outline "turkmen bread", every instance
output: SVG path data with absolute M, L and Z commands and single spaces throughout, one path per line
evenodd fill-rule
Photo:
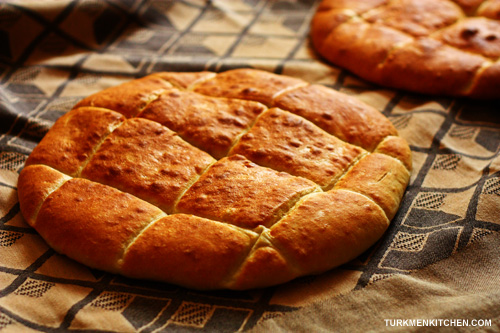
M 219 73 L 157 73 L 110 88 L 84 99 L 58 120 L 29 157 L 19 179 L 18 188 L 21 210 L 25 218 L 55 250 L 91 267 L 136 278 L 158 280 L 198 289 L 243 289 L 263 287 L 285 282 L 299 276 L 323 272 L 351 260 L 365 251 L 381 237 L 396 213 L 409 179 L 411 167 L 411 151 L 388 119 L 376 110 L 352 97 L 298 79 L 251 69 L 240 69 Z
M 313 44 L 318 53 L 333 64 L 343 67 L 366 80 L 390 87 L 404 89 L 421 93 L 479 98 L 500 98 L 500 0 L 493 0 L 322 0 L 311 23 L 311 36 Z

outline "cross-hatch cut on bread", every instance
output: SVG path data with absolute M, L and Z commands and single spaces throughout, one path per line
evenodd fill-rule
M 347 69 L 353 73 L 369 81 L 386 86 L 422 93 L 488 99 L 500 97 L 500 0 L 340 0 L 322 0 L 311 23 L 311 37 L 313 45 L 319 54 L 332 63 Z
M 110 88 L 83 99 L 69 112 L 60 118 L 30 155 L 19 177 L 18 192 L 23 216 L 55 250 L 91 267 L 136 278 L 158 280 L 198 289 L 243 289 L 264 287 L 285 282 L 299 276 L 323 272 L 355 258 L 375 243 L 383 234 L 397 210 L 410 177 L 411 153 L 407 143 L 399 136 L 389 120 L 375 109 L 347 95 L 294 78 L 251 69 L 238 69 L 220 73 L 157 73 Z

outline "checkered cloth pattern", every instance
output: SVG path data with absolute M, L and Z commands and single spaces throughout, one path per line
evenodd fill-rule
M 476 101 L 417 95 L 372 85 L 357 78 L 348 72 L 322 61 L 311 47 L 308 36 L 309 25 L 318 1 L 296 0 L 212 0 L 110 0 L 16 1 L 0 2 L 0 330 L 13 331 L 83 331 L 144 332 L 177 330 L 190 331 L 233 331 L 255 329 L 269 321 L 284 315 L 290 316 L 316 302 L 370 287 L 402 275 L 409 275 L 460 253 L 470 245 L 500 235 L 500 105 L 498 101 Z M 155 282 L 137 281 L 91 269 L 58 254 L 25 222 L 20 214 L 16 188 L 18 175 L 27 157 L 55 121 L 82 98 L 105 88 L 158 71 L 221 71 L 243 67 L 256 68 L 287 75 L 324 85 L 354 96 L 375 107 L 389 118 L 412 148 L 414 170 L 400 209 L 384 237 L 366 253 L 350 263 L 321 275 L 297 279 L 286 284 L 261 290 L 200 292 Z

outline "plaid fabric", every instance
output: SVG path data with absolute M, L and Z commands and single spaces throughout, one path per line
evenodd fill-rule
M 323 300 L 381 283 L 386 284 L 457 254 L 473 243 L 500 237 L 500 101 L 478 101 L 422 96 L 371 85 L 319 59 L 310 46 L 308 38 L 309 23 L 317 5 L 316 1 L 212 0 L 166 0 L 156 1 L 140 0 L 16 1 L 0 2 L 0 328 L 7 331 L 100 330 L 117 332 L 182 330 L 189 331 L 235 331 L 256 328 L 285 314 L 289 317 Z M 28 155 L 55 121 L 83 97 L 110 86 L 157 71 L 220 71 L 242 67 L 252 67 L 301 78 L 310 82 L 322 84 L 355 96 L 379 109 L 391 120 L 412 148 L 414 168 L 411 180 L 400 209 L 382 240 L 353 262 L 319 276 L 301 278 L 278 287 L 241 292 L 198 292 L 166 284 L 132 280 L 88 268 L 54 252 L 21 217 L 16 192 L 17 177 Z M 305 330 L 310 323 L 304 318 L 299 324 Z M 481 247 L 483 256 L 499 254 L 486 252 L 487 247 Z M 359 310 L 359 320 L 366 319 Z

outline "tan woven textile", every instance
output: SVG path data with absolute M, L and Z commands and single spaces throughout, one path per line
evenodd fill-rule
M 165 1 L 127 0 L 63 1 L 5 1 L 0 3 L 0 330 L 7 332 L 101 330 L 114 332 L 193 331 L 217 332 L 285 330 L 308 331 L 347 327 L 380 331 L 387 330 L 384 319 L 458 319 L 491 319 L 492 327 L 466 327 L 472 329 L 498 331 L 498 293 L 494 287 L 500 273 L 498 264 L 500 221 L 500 100 L 486 102 L 411 94 L 368 84 L 348 72 L 324 63 L 310 46 L 308 29 L 317 1 L 216 0 L 209 2 L 199 0 Z M 28 155 L 56 120 L 85 96 L 114 85 L 158 71 L 220 71 L 249 67 L 287 75 L 330 87 L 356 97 L 373 106 L 387 116 L 410 145 L 413 155 L 412 176 L 400 208 L 383 238 L 367 252 L 350 263 L 319 276 L 301 278 L 273 288 L 240 292 L 197 292 L 171 285 L 128 279 L 88 268 L 54 252 L 20 216 L 17 194 L 17 177 Z M 404 332 L 410 327 L 394 327 Z M 420 304 L 420 296 L 429 300 Z M 424 331 L 436 327 L 419 327 Z
M 315 332 L 324 331 L 346 332 L 361 331 L 416 331 L 430 329 L 454 331 L 460 330 L 464 331 L 477 330 L 494 332 L 500 330 L 500 291 L 498 287 L 500 283 L 500 258 L 489 254 L 499 251 L 500 239 L 497 235 L 490 235 L 457 254 L 409 275 L 395 275 L 356 291 L 340 296 L 316 302 L 297 311 L 275 318 L 270 319 L 255 327 L 254 331 L 271 331 L 276 332 L 303 331 L 305 322 L 309 322 L 308 329 Z M 479 325 L 489 320 L 492 325 Z

